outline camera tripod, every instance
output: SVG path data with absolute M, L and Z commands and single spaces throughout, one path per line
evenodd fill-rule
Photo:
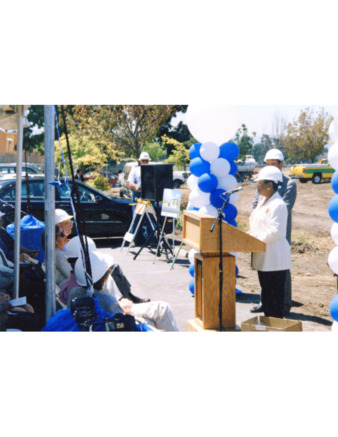
M 159 212 L 157 207 L 152 215 L 154 219 L 151 219 L 150 215 L 147 215 L 152 229 L 148 237 L 134 257 L 134 261 L 144 248 L 149 246 L 150 250 L 154 253 L 151 248 L 151 243 L 154 237 L 157 243 L 155 255 L 156 257 L 160 257 L 163 251 L 165 252 L 167 262 L 170 262 L 169 256 L 168 252 L 170 252 L 173 257 L 174 255 L 173 250 L 172 250 L 165 234 L 164 235 L 165 224 L 166 226 L 167 216 L 165 219 L 162 228 L 160 222 L 160 217 Z

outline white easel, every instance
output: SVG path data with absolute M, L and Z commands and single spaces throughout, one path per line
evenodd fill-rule
M 157 222 L 155 211 L 151 202 L 137 199 L 137 204 L 136 204 L 133 218 L 129 228 L 123 238 L 123 241 L 121 246 L 121 250 L 122 250 L 126 242 L 129 242 L 128 253 L 132 245 L 131 244 L 135 238 L 143 220 L 144 215 L 146 215 L 153 230 L 154 228 L 154 221 Z M 139 216 L 139 220 L 137 224 L 136 228 L 133 233 L 131 230 L 136 220 L 137 216 Z M 150 213 L 153 217 L 152 219 Z

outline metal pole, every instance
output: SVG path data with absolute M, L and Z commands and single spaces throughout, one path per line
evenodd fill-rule
M 23 139 L 23 106 L 17 106 L 18 132 L 17 153 L 16 176 L 15 206 L 14 233 L 14 273 L 13 296 L 14 300 L 19 297 L 19 284 L 20 262 L 19 258 L 20 254 L 20 238 L 21 202 L 21 197 L 22 185 L 21 181 L 22 169 L 22 161 Z
M 54 222 L 55 198 L 55 187 L 49 183 L 55 181 L 54 146 L 54 106 L 50 105 L 45 105 L 44 108 L 45 130 L 44 134 L 45 144 L 45 247 L 46 285 L 45 289 L 46 305 L 46 323 L 52 315 L 54 315 L 56 310 L 55 293 L 55 273 L 54 269 L 55 261 L 55 226 Z

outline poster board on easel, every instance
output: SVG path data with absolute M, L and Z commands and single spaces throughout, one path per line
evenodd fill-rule
M 180 207 L 182 194 L 182 190 L 176 189 L 164 189 L 163 192 L 163 197 L 162 204 L 161 215 L 165 217 L 170 217 L 176 219 L 178 218 L 180 211 Z

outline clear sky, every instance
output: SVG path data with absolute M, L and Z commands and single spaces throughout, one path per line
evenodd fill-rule
M 281 105 L 237 105 L 240 111 L 241 123 L 247 124 L 246 125 L 250 134 L 254 132 L 259 136 L 265 133 L 270 135 L 274 133 L 274 125 L 276 124 L 276 120 L 285 120 L 287 124 L 298 118 L 300 111 L 308 107 L 312 108 L 316 112 L 320 111 L 322 108 L 333 117 L 338 118 L 338 106 L 328 105 Z M 179 114 L 176 118 L 176 122 L 182 121 L 185 122 L 185 114 Z

